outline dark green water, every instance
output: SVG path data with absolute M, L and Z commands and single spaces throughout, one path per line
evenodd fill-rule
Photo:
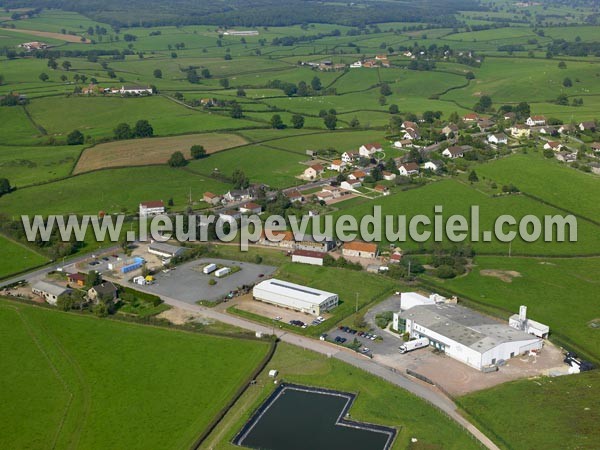
M 362 429 L 353 428 L 335 424 L 342 410 L 348 402 L 348 398 L 312 392 L 307 392 L 290 389 L 285 389 L 281 395 L 274 402 L 242 442 L 242 446 L 265 450 L 383 450 L 388 439 L 388 434 Z

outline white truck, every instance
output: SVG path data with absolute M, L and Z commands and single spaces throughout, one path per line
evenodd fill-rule
M 219 278 L 225 276 L 231 272 L 231 269 L 228 267 L 224 267 L 220 269 L 219 269 L 215 272 L 215 276 Z
M 213 263 L 209 264 L 203 268 L 203 273 L 205 274 L 209 274 L 216 270 L 217 269 L 217 265 Z
M 406 342 L 399 347 L 400 353 L 404 354 L 405 353 L 421 348 L 426 347 L 429 345 L 429 339 L 425 337 L 424 337 L 422 338 L 421 338 L 409 341 Z

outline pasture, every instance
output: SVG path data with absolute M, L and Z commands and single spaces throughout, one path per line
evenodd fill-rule
M 23 245 L 23 244 L 15 242 L 1 235 L 0 236 L 0 252 L 2 256 L 0 259 L 0 279 L 5 278 L 11 275 L 48 262 L 47 258 Z
M 111 142 L 97 145 L 85 150 L 79 159 L 73 173 L 77 174 L 104 168 L 162 164 L 166 164 L 172 153 L 179 151 L 183 153 L 186 158 L 190 158 L 190 146 L 195 145 L 203 145 L 208 155 L 228 148 L 244 145 L 247 141 L 239 136 L 231 134 L 215 134 L 195 134 L 161 138 L 151 138 Z
M 72 314 L 0 300 L 1 347 L 5 368 L 0 375 L 3 386 L 12 386 L 0 393 L 2 403 L 12 407 L 2 409 L 0 425 L 0 447 L 5 448 L 108 448 L 125 447 L 133 449 L 160 448 L 188 448 L 268 351 L 265 343 L 195 334 Z

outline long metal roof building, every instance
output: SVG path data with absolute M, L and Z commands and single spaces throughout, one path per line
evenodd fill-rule
M 317 315 L 338 305 L 338 295 L 333 293 L 277 279 L 270 279 L 261 282 L 254 287 L 253 292 L 253 297 L 257 300 L 283 307 L 293 309 L 299 311 Z

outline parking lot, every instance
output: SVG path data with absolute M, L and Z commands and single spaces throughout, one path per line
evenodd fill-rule
M 382 339 L 376 340 L 379 335 L 370 333 L 365 333 L 345 327 L 339 327 L 328 332 L 327 340 L 342 345 L 350 345 L 355 339 L 361 343 L 361 353 L 372 355 L 385 349 Z
M 244 285 L 252 285 L 274 273 L 276 267 L 249 263 L 211 258 L 206 258 L 185 263 L 167 272 L 159 272 L 154 276 L 155 282 L 151 285 L 144 286 L 144 290 L 158 295 L 163 295 L 193 304 L 201 300 L 210 301 L 215 301 L 226 297 L 231 291 L 235 291 Z M 210 263 L 232 268 L 239 267 L 239 271 L 230 274 L 222 278 L 218 278 L 213 274 L 204 274 L 201 269 Z M 211 279 L 216 281 L 215 285 L 208 284 Z

